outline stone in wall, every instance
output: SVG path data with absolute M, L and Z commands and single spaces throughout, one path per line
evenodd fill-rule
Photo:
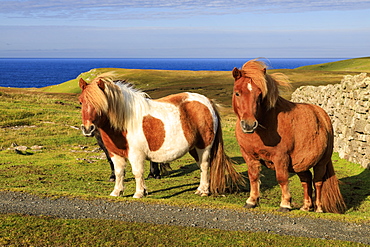
M 362 73 L 354 76 L 349 75 L 345 76 L 339 84 L 315 87 L 313 86 L 304 86 L 297 89 L 292 95 L 292 101 L 306 103 L 315 104 L 323 108 L 328 114 L 332 121 L 335 136 L 334 147 L 334 151 L 338 152 L 340 157 L 348 160 L 352 162 L 360 164 L 364 167 L 370 169 L 370 105 L 370 79 L 366 73 Z

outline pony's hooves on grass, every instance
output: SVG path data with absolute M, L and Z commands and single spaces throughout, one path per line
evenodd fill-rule
M 160 175 L 156 175 L 156 176 L 152 174 L 149 174 L 147 178 L 148 179 L 161 179 L 161 176 Z
M 254 208 L 258 205 L 250 204 L 246 203 L 244 206 L 244 208 L 248 208 L 249 209 Z
M 109 182 L 115 182 L 115 178 L 111 178 L 110 177 Z
M 136 192 L 133 196 L 133 198 L 142 198 L 147 195 L 148 195 L 146 188 L 144 191 L 140 192 Z
M 303 211 L 308 212 L 313 210 L 313 208 L 307 207 L 301 207 L 300 210 Z
M 281 206 L 278 210 L 278 212 L 285 212 L 283 213 L 287 212 L 290 212 L 292 210 L 290 208 L 282 207 Z
M 141 193 L 139 194 L 135 193 L 133 197 L 134 198 L 135 198 L 139 199 L 143 197 L 143 194 Z
M 111 196 L 118 197 L 120 194 L 120 192 L 116 193 L 118 192 L 113 191 L 110 195 Z
M 207 192 L 203 192 L 199 190 L 198 190 L 194 193 L 197 195 L 199 195 L 203 197 L 204 196 L 209 196 L 209 193 Z

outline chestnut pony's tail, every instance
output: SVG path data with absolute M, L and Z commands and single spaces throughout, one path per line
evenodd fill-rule
M 337 213 L 342 214 L 346 211 L 347 208 L 339 188 L 339 182 L 335 174 L 333 166 L 332 161 L 330 160 L 326 168 L 326 173 L 323 180 L 322 191 L 321 201 L 322 203 L 322 207 L 325 212 Z
M 234 166 L 235 162 L 232 161 L 231 158 L 226 155 L 224 147 L 221 124 L 220 117 L 218 110 L 214 102 L 212 102 L 215 111 L 218 119 L 217 128 L 215 139 L 211 150 L 210 161 L 210 192 L 213 194 L 222 194 L 226 192 L 234 192 L 240 190 L 240 188 L 246 184 L 244 179 L 241 174 L 236 171 Z

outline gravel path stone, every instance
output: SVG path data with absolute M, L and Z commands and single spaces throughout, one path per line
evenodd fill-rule
M 172 206 L 161 204 L 150 204 L 139 202 L 112 202 L 101 200 L 88 200 L 65 198 L 43 198 L 25 193 L 4 191 L 0 193 L 0 213 L 4 214 L 9 213 L 17 213 L 29 215 L 46 215 L 70 219 L 79 219 L 86 218 L 120 220 L 128 222 L 142 222 L 160 224 L 185 226 L 226 230 L 232 230 L 273 233 L 277 234 L 315 238 L 330 239 L 358 242 L 370 245 L 370 225 L 366 224 L 361 224 L 347 223 L 321 219 L 313 219 L 301 217 L 290 217 L 264 213 L 242 212 L 233 210 L 180 207 Z

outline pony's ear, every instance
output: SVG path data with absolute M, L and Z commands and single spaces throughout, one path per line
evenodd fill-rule
M 103 80 L 102 79 L 98 79 L 100 80 L 97 82 L 98 87 L 102 90 L 104 91 L 105 87 L 105 84 Z
M 234 68 L 232 72 L 232 74 L 235 80 L 237 80 L 242 77 L 242 74 L 240 70 L 235 67 Z
M 84 78 L 80 78 L 79 82 L 79 86 L 83 91 L 87 86 L 89 84 L 85 83 L 87 82 L 82 79 Z

